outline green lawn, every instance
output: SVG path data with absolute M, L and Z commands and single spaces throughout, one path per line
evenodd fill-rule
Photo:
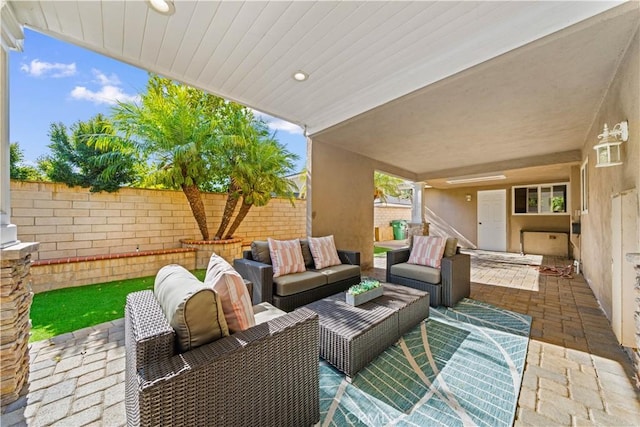
M 383 254 L 393 249 L 390 248 L 374 246 L 374 255 Z
M 62 334 L 123 317 L 126 294 L 136 291 L 153 288 L 154 276 L 146 277 L 63 289 L 40 293 L 34 296 L 30 314 L 32 325 L 30 342 L 38 341 Z M 197 270 L 193 272 L 200 280 L 204 280 L 206 270 Z

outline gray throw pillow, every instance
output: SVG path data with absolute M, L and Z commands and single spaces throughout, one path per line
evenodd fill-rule
M 255 261 L 271 265 L 272 263 L 269 248 L 268 241 L 253 241 L 251 244 L 252 257 Z
M 311 269 L 315 268 L 314 260 L 311 252 L 308 240 L 304 239 L 301 239 L 300 241 L 302 253 L 303 258 L 305 263 L 305 266 L 308 270 L 309 268 Z

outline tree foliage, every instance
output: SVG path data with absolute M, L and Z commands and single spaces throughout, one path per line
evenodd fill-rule
M 264 121 L 256 119 L 252 111 L 236 104 L 229 103 L 226 108 L 225 120 L 221 122 L 221 134 L 215 155 L 218 160 L 219 176 L 226 179 L 227 198 L 222 219 L 213 239 L 230 238 L 245 218 L 252 206 L 265 206 L 273 196 L 282 196 L 293 200 L 293 184 L 286 176 L 293 168 L 297 156 L 287 151 L 270 132 Z M 239 210 L 230 226 L 233 213 L 240 199 L 242 201 Z
M 126 140 L 150 160 L 151 166 L 145 183 L 172 189 L 181 189 L 186 197 L 204 240 L 209 240 L 209 234 L 205 210 L 200 189 L 211 181 L 215 168 L 215 162 L 212 156 L 217 140 L 217 129 L 221 119 L 221 108 L 225 103 L 224 99 L 152 74 L 147 83 L 146 92 L 142 94 L 140 103 L 120 103 L 114 110 L 113 119 L 117 128 L 124 133 Z M 113 145 L 115 140 L 106 138 L 101 141 L 101 145 Z
M 24 158 L 24 153 L 20 147 L 18 142 L 10 143 L 10 178 L 12 179 L 26 181 L 34 181 L 43 180 L 44 176 L 36 167 L 23 164 Z
M 400 186 L 405 182 L 401 179 L 376 171 L 374 173 L 374 200 L 378 199 L 383 202 L 387 202 L 387 197 L 400 197 L 404 194 Z
M 89 187 L 91 192 L 107 191 L 112 192 L 118 190 L 121 186 L 133 182 L 137 176 L 135 167 L 136 163 L 135 151 L 126 150 L 122 144 L 116 149 L 109 147 L 100 147 L 95 143 L 106 135 L 112 138 L 117 138 L 111 122 L 107 117 L 99 114 L 86 121 L 79 121 L 73 124 L 69 130 L 63 123 L 52 123 L 49 131 L 51 154 L 38 160 L 39 166 L 51 181 L 64 183 L 70 186 L 76 186 Z

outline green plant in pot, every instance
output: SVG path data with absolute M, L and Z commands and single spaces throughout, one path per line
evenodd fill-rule
M 366 292 L 372 290 L 381 286 L 380 282 L 374 279 L 363 279 L 360 283 L 352 286 L 348 289 L 348 293 L 352 295 L 358 295 Z

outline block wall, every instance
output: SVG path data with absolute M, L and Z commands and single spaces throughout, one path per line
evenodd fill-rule
M 404 220 L 411 221 L 411 206 L 403 207 L 396 207 L 378 206 L 374 206 L 374 227 L 385 227 L 390 226 L 390 222 L 393 220 Z
M 85 188 L 77 187 L 69 188 L 65 184 L 38 182 L 11 181 L 11 221 L 18 226 L 18 240 L 40 242 L 40 251 L 34 255 L 34 260 L 41 260 L 180 248 L 180 239 L 200 239 L 201 235 L 182 191 L 138 189 L 125 188 L 113 193 L 91 193 Z M 293 205 L 286 199 L 274 199 L 265 207 L 253 207 L 233 237 L 243 239 L 243 245 L 248 245 L 252 240 L 270 237 L 280 239 L 300 237 L 305 235 L 306 204 L 304 200 L 296 200 Z M 207 213 L 210 235 L 214 234 L 220 222 L 226 198 L 224 194 L 204 193 L 203 197 Z

